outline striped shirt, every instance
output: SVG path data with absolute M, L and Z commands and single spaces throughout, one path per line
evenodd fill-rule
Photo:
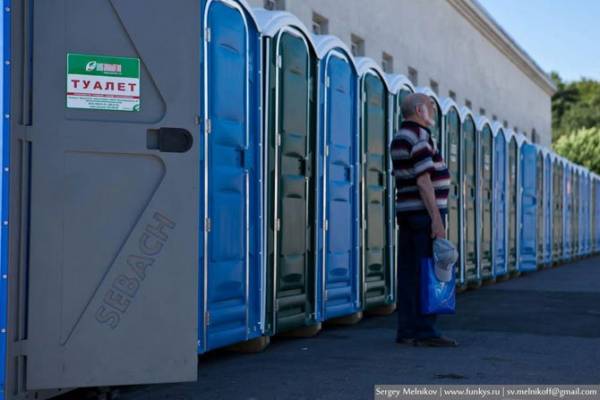
M 418 191 L 417 178 L 424 173 L 429 173 L 434 189 L 437 206 L 442 211 L 447 210 L 447 201 L 450 185 L 450 176 L 446 165 L 441 155 L 437 150 L 431 138 L 430 130 L 413 121 L 403 121 L 398 132 L 394 136 L 391 145 L 391 154 L 393 165 L 393 173 L 396 185 L 396 198 L 395 205 L 397 214 L 426 210 L 425 206 Z

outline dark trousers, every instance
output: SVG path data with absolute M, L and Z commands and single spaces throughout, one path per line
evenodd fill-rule
M 435 329 L 436 315 L 425 315 L 420 313 L 419 288 L 419 281 L 421 260 L 432 256 L 431 219 L 425 210 L 424 212 L 407 215 L 398 214 L 399 232 L 398 238 L 397 283 L 397 311 L 398 319 L 397 338 L 416 338 L 439 337 L 440 333 Z M 445 215 L 443 211 L 441 219 L 445 220 Z

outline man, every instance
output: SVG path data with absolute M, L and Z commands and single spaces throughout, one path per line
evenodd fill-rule
M 396 342 L 410 344 L 417 346 L 433 346 L 438 347 L 457 346 L 457 341 L 443 337 L 435 328 L 436 315 L 425 315 L 420 313 L 419 294 L 419 272 L 421 260 L 432 256 L 433 238 L 445 238 L 444 218 L 447 212 L 447 200 L 450 183 L 448 170 L 431 137 L 430 128 L 434 127 L 436 122 L 436 103 L 428 96 L 416 93 L 408 95 L 401 104 L 401 111 L 404 119 L 391 144 L 391 154 L 396 185 L 396 216 L 399 226 L 398 249 L 398 324 Z

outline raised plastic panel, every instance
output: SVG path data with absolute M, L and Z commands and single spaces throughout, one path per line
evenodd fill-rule
M 363 77 L 362 87 L 364 97 L 362 115 L 362 144 L 363 164 L 362 168 L 363 190 L 362 209 L 365 225 L 363 229 L 363 250 L 364 302 L 363 307 L 367 309 L 384 305 L 391 301 L 391 261 L 387 246 L 387 201 L 387 159 L 389 155 L 387 135 L 388 130 L 387 121 L 387 92 L 383 82 L 379 76 L 368 72 Z
M 494 225 L 493 230 L 494 252 L 493 262 L 494 276 L 501 276 L 507 273 L 507 250 L 506 246 L 507 242 L 507 195 L 506 191 L 507 187 L 506 173 L 507 169 L 506 149 L 507 147 L 504 134 L 501 130 L 494 138 L 494 155 L 493 172 L 494 188 L 493 217 Z

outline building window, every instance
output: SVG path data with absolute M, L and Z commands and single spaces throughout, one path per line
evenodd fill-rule
M 439 84 L 434 80 L 430 80 L 430 87 L 435 94 L 438 95 L 439 95 Z
M 492 115 L 492 121 L 495 122 L 498 120 L 498 119 L 496 115 Z
M 503 122 L 503 126 L 506 130 L 508 127 L 508 123 L 505 119 Z
M 312 27 L 313 33 L 321 35 L 328 34 L 329 32 L 329 23 L 328 19 L 318 14 L 313 12 L 312 23 Z
M 518 134 L 519 130 L 517 126 L 515 126 L 514 125 L 513 130 L 516 134 L 517 132 Z
M 536 128 L 532 129 L 531 138 L 532 136 L 532 142 L 537 144 L 538 142 L 539 144 L 539 138 L 537 133 L 535 129 Z
M 351 50 L 353 55 L 356 56 L 364 56 L 365 54 L 365 40 L 360 37 L 356 35 L 352 34 L 351 37 Z
M 456 101 L 456 93 L 454 91 L 450 90 L 449 93 L 449 97 L 454 101 Z
M 268 10 L 285 10 L 285 0 L 264 0 L 264 8 Z
M 392 73 L 393 71 L 393 57 L 389 54 L 385 52 L 383 52 L 382 57 L 382 69 L 387 73 Z
M 482 116 L 485 116 L 486 114 L 486 110 L 484 108 L 480 108 L 479 110 L 479 114 Z
M 470 109 L 472 109 L 472 104 L 470 100 L 466 99 L 465 102 L 465 106 Z
M 418 84 L 418 72 L 415 68 L 409 67 L 408 68 L 408 77 L 414 86 L 417 86 Z

